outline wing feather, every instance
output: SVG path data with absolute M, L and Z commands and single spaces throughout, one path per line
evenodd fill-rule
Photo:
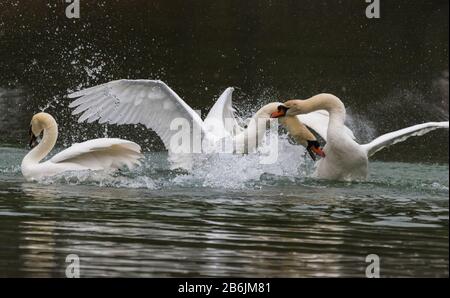
M 384 148 L 400 142 L 404 141 L 410 137 L 415 136 L 421 136 L 427 133 L 436 129 L 443 128 L 449 129 L 449 122 L 447 121 L 445 122 L 430 122 L 416 125 L 399 130 L 385 134 L 377 138 L 371 142 L 362 146 L 366 151 L 369 157 Z
M 132 168 L 139 163 L 139 159 L 142 157 L 141 148 L 138 144 L 130 141 L 114 138 L 102 138 L 87 141 L 82 143 L 76 143 L 69 148 L 57 154 L 50 159 L 50 162 L 55 163 L 75 163 L 94 170 L 103 169 L 117 169 L 126 166 Z
M 68 98 L 76 98 L 69 106 L 74 109 L 73 114 L 76 115 L 81 114 L 78 120 L 80 122 L 86 121 L 90 123 L 96 121 L 100 123 L 121 124 L 142 124 L 156 132 L 162 140 L 166 148 L 169 149 L 170 139 L 177 131 L 170 130 L 170 124 L 173 119 L 178 118 L 187 119 L 191 126 L 191 132 L 194 125 L 203 129 L 203 122 L 198 114 L 188 105 L 171 89 L 163 81 L 151 80 L 116 80 L 69 94 Z
M 224 137 L 228 135 L 237 135 L 245 129 L 240 126 L 238 122 L 235 114 L 235 110 L 232 105 L 232 94 L 235 88 L 229 87 L 222 94 L 210 110 L 204 121 L 204 125 L 209 132 L 213 134 L 217 137 Z

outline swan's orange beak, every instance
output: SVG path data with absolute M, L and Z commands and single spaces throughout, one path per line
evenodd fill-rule
M 279 106 L 278 107 L 278 111 L 271 113 L 271 118 L 277 118 L 282 117 L 286 115 L 286 111 L 289 109 L 286 107 L 281 105 Z
M 314 140 L 315 141 L 308 141 L 308 145 L 306 149 L 313 160 L 316 161 L 316 156 L 313 154 L 315 154 L 322 157 L 323 158 L 325 157 L 325 153 L 323 151 L 320 146 L 320 144 L 318 141 Z
M 314 153 L 322 157 L 325 157 L 325 154 L 323 150 L 319 147 L 313 147 L 311 148 Z
M 281 111 L 279 111 L 271 113 L 271 116 L 269 117 L 273 118 L 277 118 L 285 116 L 285 113 Z

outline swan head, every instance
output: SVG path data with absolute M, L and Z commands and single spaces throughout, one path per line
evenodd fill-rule
M 56 127 L 56 122 L 54 118 L 49 114 L 44 112 L 41 112 L 34 115 L 31 120 L 29 130 L 29 146 L 31 149 L 35 147 L 39 144 L 39 139 L 38 139 L 44 130 L 49 128 L 53 126 L 54 124 Z
M 303 111 L 302 106 L 302 100 L 289 100 L 284 103 L 277 106 L 277 111 L 276 111 L 271 114 L 271 118 L 277 118 L 285 116 L 292 116 L 307 113 L 306 111 Z
M 29 148 L 32 149 L 37 146 L 39 142 L 38 141 L 38 136 L 37 136 L 34 134 L 32 126 L 30 124 L 29 133 Z
M 306 148 L 309 154 L 314 161 L 316 160 L 316 158 L 315 154 L 322 157 L 323 159 L 325 156 L 325 154 L 321 147 L 319 142 L 316 140 L 309 140 L 307 141 L 308 145 L 307 144 Z
M 288 131 L 290 136 L 299 144 L 305 147 L 307 151 L 311 157 L 315 162 L 316 159 L 316 155 L 323 157 L 325 157 L 325 154 L 322 149 L 320 144 L 317 140 L 316 136 L 303 124 L 298 116 L 286 116 L 279 118 L 281 124 L 286 127 Z
M 258 112 L 258 114 L 265 115 L 269 116 L 270 118 L 271 114 L 272 114 L 278 110 L 278 106 L 282 105 L 282 103 L 278 102 L 273 102 L 268 104 L 267 104 L 261 108 Z
M 308 99 L 303 100 L 297 99 L 293 99 L 289 100 L 278 106 L 278 111 L 271 114 L 271 118 L 276 118 L 284 116 L 291 116 L 310 113 L 310 112 L 321 109 L 326 110 L 329 112 L 333 111 L 345 114 L 345 106 L 341 100 L 336 96 L 332 94 L 326 93 L 322 93 L 312 97 Z

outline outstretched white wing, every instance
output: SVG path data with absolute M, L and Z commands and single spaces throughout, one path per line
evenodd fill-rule
M 327 134 L 329 119 L 329 113 L 325 110 L 319 110 L 306 114 L 297 115 L 302 123 L 309 127 L 315 131 L 326 141 L 327 139 Z M 356 139 L 351 129 L 344 125 L 344 132 L 349 135 L 352 139 Z
M 74 163 L 87 168 L 95 170 L 117 169 L 126 166 L 131 169 L 136 165 L 139 164 L 139 160 L 142 156 L 141 151 L 141 147 L 135 143 L 130 141 L 114 138 L 101 138 L 75 144 L 52 157 L 49 161 L 56 164 L 59 163 Z
M 376 153 L 378 151 L 384 148 L 397 143 L 404 141 L 410 137 L 415 136 L 420 136 L 439 128 L 449 128 L 449 122 L 447 121 L 445 122 L 430 122 L 416 125 L 382 135 L 371 142 L 362 146 L 366 151 L 369 157 Z
M 217 137 L 225 137 L 231 135 L 233 136 L 243 131 L 245 129 L 240 126 L 236 118 L 235 114 L 235 110 L 232 105 L 232 94 L 235 88 L 229 87 L 222 94 L 210 110 L 207 116 L 204 121 L 205 130 Z
M 163 81 L 153 80 L 116 80 L 105 84 L 96 86 L 70 94 L 68 98 L 77 98 L 68 106 L 72 108 L 76 108 L 73 112 L 74 115 L 82 113 L 78 120 L 80 122 L 86 121 L 89 123 L 99 120 L 99 123 L 122 124 L 142 124 L 156 132 L 163 142 L 166 148 L 170 150 L 170 143 L 171 139 L 179 130 L 178 128 L 180 123 L 189 123 L 191 132 L 190 137 L 194 135 L 193 131 L 194 127 L 199 130 L 203 130 L 203 123 L 199 115 L 188 105 L 171 89 Z M 172 122 L 176 119 L 180 119 L 180 122 Z M 190 150 L 186 148 L 183 150 Z

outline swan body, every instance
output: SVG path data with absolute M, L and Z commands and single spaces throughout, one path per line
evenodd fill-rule
M 99 170 L 105 171 L 118 169 L 124 166 L 131 168 L 137 164 L 142 156 L 140 146 L 130 141 L 114 138 L 103 138 L 91 140 L 81 143 L 74 144 L 69 148 L 60 152 L 45 162 L 40 163 L 50 152 L 56 143 L 58 135 L 58 130 L 56 121 L 50 114 L 44 113 L 38 113 L 31 119 L 30 134 L 31 139 L 30 146 L 35 146 L 24 158 L 21 165 L 21 171 L 26 180 L 37 180 L 49 176 L 53 176 L 68 171 Z M 43 136 L 42 141 L 36 145 L 36 139 L 43 131 Z
M 232 95 L 234 88 L 227 88 L 218 99 L 203 121 L 200 116 L 169 87 L 163 81 L 153 80 L 117 80 L 69 94 L 69 98 L 75 99 L 69 106 L 74 109 L 73 115 L 82 114 L 77 121 L 81 122 L 86 121 L 90 123 L 98 120 L 99 123 L 122 124 L 142 124 L 156 132 L 169 152 L 169 159 L 172 163 L 172 168 L 180 167 L 188 169 L 192 167 L 191 153 L 206 153 L 221 150 L 220 145 L 225 142 L 232 145 L 232 153 L 248 153 L 253 151 L 259 146 L 265 135 L 267 123 L 270 119 L 271 113 L 275 112 L 280 103 L 270 103 L 262 107 L 252 118 L 246 128 L 240 126 L 232 105 Z M 189 124 L 188 141 L 178 142 L 179 132 L 174 122 Z M 309 129 L 305 128 L 296 135 L 308 141 L 316 140 L 314 135 L 305 133 Z M 296 125 L 304 125 L 300 123 Z
M 326 140 L 326 144 L 323 149 L 326 156 L 317 162 L 314 175 L 319 178 L 334 180 L 357 180 L 366 179 L 368 174 L 369 157 L 385 147 L 401 142 L 412 136 L 420 136 L 436 129 L 449 127 L 449 122 L 430 122 L 416 125 L 396 131 L 382 135 L 369 143 L 361 145 L 356 142 L 352 133 L 348 131 L 344 124 L 346 113 L 345 106 L 339 98 L 331 94 L 324 93 L 317 95 L 305 100 L 289 100 L 279 107 L 278 112 L 272 114 L 272 117 L 277 117 L 282 115 L 291 116 L 299 115 L 304 123 L 317 132 Z M 328 121 L 324 121 L 314 117 L 309 117 L 308 114 L 319 110 L 325 110 L 329 115 Z

